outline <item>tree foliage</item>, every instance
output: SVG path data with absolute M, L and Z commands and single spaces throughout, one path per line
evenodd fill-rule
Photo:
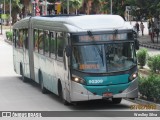
M 160 15 L 160 1 L 158 0 L 127 0 L 125 1 L 129 4 L 127 5 L 133 6 L 137 6 L 137 8 L 140 8 L 135 12 L 137 12 L 136 14 L 139 20 L 141 20 L 143 17 L 148 18 L 152 17 L 156 17 L 158 18 L 159 13 Z
M 160 13 L 160 0 L 112 0 L 112 13 L 114 14 L 118 14 L 122 16 L 123 18 L 124 14 L 125 11 L 126 7 L 127 6 L 131 6 L 132 11 L 131 13 L 132 15 L 137 17 L 137 20 L 141 20 L 143 18 L 158 17 L 158 16 Z M 107 11 L 107 13 L 110 13 L 111 11 L 110 7 L 111 3 L 111 0 L 98 0 L 102 3 L 101 7 L 101 11 Z M 97 0 L 93 0 L 94 2 Z M 106 4 L 103 3 L 107 2 L 106 3 Z
M 11 8 L 12 6 L 11 11 L 12 19 L 12 23 L 15 23 L 17 20 L 17 14 L 20 13 L 20 12 L 24 6 L 22 6 L 24 5 L 20 3 L 20 0 L 11 0 Z M 10 10 L 8 9 L 10 9 L 9 5 L 10 7 L 10 0 L 5 0 L 5 3 L 6 5 L 5 4 L 6 9 L 6 13 L 10 14 L 9 13 Z M 4 2 L 4 1 L 1 1 L 0 3 L 3 4 Z
M 70 12 L 73 12 L 77 14 L 77 10 L 82 7 L 83 0 L 69 0 L 69 4 Z M 65 0 L 61 0 L 63 8 L 66 9 L 67 9 L 67 1 Z
M 151 17 L 158 17 L 160 13 L 160 0 L 112 0 L 112 13 L 114 14 L 118 14 L 124 17 L 124 13 L 126 8 L 126 6 L 131 6 L 132 11 L 131 12 L 132 15 L 137 17 L 137 20 L 142 20 L 140 19 L 145 18 L 147 19 Z M 111 10 L 111 0 L 92 0 L 92 7 L 90 13 L 90 14 L 99 13 L 105 13 L 110 14 Z M 83 2 L 87 3 L 88 2 L 91 0 L 69 0 L 69 5 L 70 11 L 76 13 L 76 11 L 80 9 L 82 6 Z M 12 17 L 21 11 L 24 6 L 23 4 L 25 0 L 11 0 L 12 2 Z M 60 1 L 62 4 L 62 8 L 66 10 L 67 8 L 67 0 L 47 0 L 48 2 L 55 3 L 56 1 Z M 5 0 L 6 4 L 9 4 L 10 0 Z M 0 0 L 0 3 L 2 4 L 5 2 L 2 0 Z M 89 10 L 91 8 L 86 8 L 89 6 L 85 6 L 87 7 L 83 9 Z

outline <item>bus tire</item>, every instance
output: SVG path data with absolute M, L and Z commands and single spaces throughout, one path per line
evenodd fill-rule
M 70 105 L 69 102 L 67 102 L 64 98 L 64 94 L 62 88 L 62 86 L 60 80 L 58 82 L 58 92 L 60 99 L 64 105 Z
M 113 104 L 117 104 L 121 103 L 122 98 L 112 98 L 112 102 Z
M 44 86 L 43 78 L 41 72 L 39 72 L 39 80 L 41 91 L 43 94 L 46 94 L 48 91 Z
M 23 82 L 27 82 L 27 79 L 24 75 L 22 64 L 20 66 L 20 73 L 22 76 L 22 78 L 21 78 Z

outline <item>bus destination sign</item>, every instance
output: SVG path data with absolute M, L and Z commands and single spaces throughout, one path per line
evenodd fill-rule
M 79 42 L 83 42 L 98 41 L 104 41 L 119 40 L 127 40 L 127 34 L 125 33 L 121 34 L 109 34 L 95 35 L 91 36 L 87 35 L 79 36 Z

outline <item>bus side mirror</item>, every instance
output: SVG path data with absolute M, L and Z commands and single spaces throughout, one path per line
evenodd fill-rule
M 72 56 L 71 55 L 71 46 L 69 45 L 67 45 L 65 49 L 66 55 L 68 57 Z
M 136 50 L 139 50 L 139 41 L 137 40 L 135 40 L 135 46 Z

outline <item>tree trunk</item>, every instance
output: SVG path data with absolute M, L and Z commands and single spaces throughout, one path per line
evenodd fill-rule
M 12 13 L 12 24 L 16 23 L 17 21 L 17 14 L 16 13 Z

